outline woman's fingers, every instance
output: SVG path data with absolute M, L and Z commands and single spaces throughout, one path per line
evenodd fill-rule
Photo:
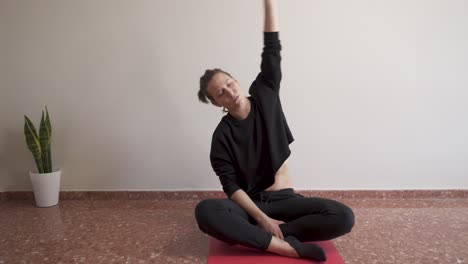
M 286 222 L 281 221 L 277 221 L 278 226 L 277 224 L 277 226 L 279 234 L 279 239 L 280 237 L 283 241 L 284 239 L 284 237 L 281 230 L 279 226 L 280 224 L 284 224 Z
M 275 236 L 280 239 L 283 240 L 284 238 L 280 228 L 278 226 L 275 233 L 277 234 Z
M 279 225 L 284 223 L 286 222 L 276 220 L 274 219 L 269 219 L 265 221 L 267 222 L 262 222 L 258 224 L 265 230 L 270 233 L 274 236 L 282 240 L 284 240 L 284 237 L 280 228 Z

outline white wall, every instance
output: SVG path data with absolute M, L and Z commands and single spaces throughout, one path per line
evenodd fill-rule
M 27 170 L 35 167 L 32 156 L 25 144 L 23 136 L 24 115 L 30 116 L 38 128 L 41 110 L 47 105 L 51 116 L 53 131 L 52 153 L 55 166 L 63 168 L 62 190 L 220 190 L 220 184 L 209 163 L 209 149 L 212 132 L 223 115 L 220 108 L 199 103 L 197 97 L 199 78 L 206 68 L 221 67 L 236 76 L 246 92 L 259 70 L 263 24 L 262 0 L 145 0 L 132 1 L 100 0 L 41 0 L 0 0 L 0 191 L 32 190 Z M 423 189 L 468 188 L 468 2 L 464 0 L 418 0 L 380 1 L 370 0 L 342 1 L 279 0 L 280 34 L 283 46 L 283 77 L 281 95 L 283 108 L 296 141 L 291 145 L 290 171 L 295 189 Z

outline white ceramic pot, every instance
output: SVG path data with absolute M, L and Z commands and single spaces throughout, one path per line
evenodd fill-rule
M 36 204 L 39 207 L 48 207 L 53 206 L 58 204 L 60 187 L 61 170 L 56 170 L 50 173 L 41 173 L 33 172 L 29 171 L 30 177 L 32 183 Z

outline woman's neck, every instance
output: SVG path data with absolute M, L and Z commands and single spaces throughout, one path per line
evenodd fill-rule
M 244 97 L 241 103 L 238 108 L 229 111 L 229 112 L 233 117 L 239 120 L 243 120 L 246 119 L 250 112 L 251 108 L 251 104 L 250 100 L 246 97 Z

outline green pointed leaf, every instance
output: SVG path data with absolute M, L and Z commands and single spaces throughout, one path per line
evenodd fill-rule
M 48 173 L 52 171 L 51 163 L 49 157 L 50 157 L 49 153 L 51 142 L 50 120 L 48 120 L 48 112 L 46 118 L 44 118 L 44 111 L 42 111 L 42 115 L 41 120 L 39 136 L 40 136 L 41 150 L 42 163 L 43 165 L 44 173 Z
M 46 118 L 45 123 L 48 131 L 49 137 L 49 145 L 46 156 L 47 156 L 48 165 L 47 166 L 49 169 L 51 173 L 52 170 L 52 166 L 51 151 L 51 147 L 50 147 L 52 140 L 52 129 L 50 120 L 48 111 L 47 106 L 45 106 L 46 110 Z
M 49 129 L 44 118 L 44 111 L 42 111 L 42 116 L 40 124 L 40 128 L 39 135 L 42 151 L 46 151 L 49 149 L 50 145 L 50 140 L 51 138 Z
M 49 136 L 51 139 L 52 133 L 52 129 L 50 120 L 49 115 L 47 108 L 47 106 L 45 106 L 46 110 L 46 118 L 45 122 L 49 132 Z
M 37 132 L 33 124 L 27 116 L 23 116 L 25 117 L 24 132 L 25 140 L 27 145 L 29 149 L 32 153 L 36 163 L 38 170 L 39 174 L 43 172 L 42 158 L 41 155 L 41 146 L 39 138 L 37 134 Z

